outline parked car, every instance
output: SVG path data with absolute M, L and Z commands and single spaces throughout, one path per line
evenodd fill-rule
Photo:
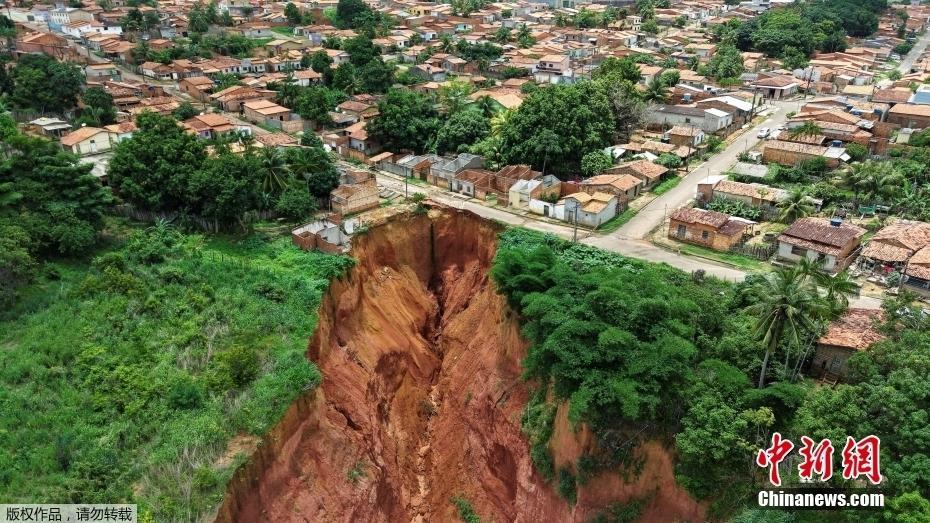
M 765 127 L 758 129 L 757 137 L 761 139 L 763 139 L 769 136 L 771 132 L 769 128 Z

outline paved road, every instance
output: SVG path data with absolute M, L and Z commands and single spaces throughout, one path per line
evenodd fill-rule
M 913 66 L 930 44 L 930 31 L 927 31 L 920 36 L 914 46 L 908 54 L 903 57 L 897 69 L 903 74 L 909 74 Z
M 763 122 L 746 130 L 723 150 L 683 178 L 679 185 L 655 199 L 644 207 L 627 223 L 610 236 L 604 236 L 591 240 L 591 244 L 602 247 L 620 239 L 643 239 L 664 221 L 668 214 L 684 205 L 695 196 L 697 184 L 709 176 L 723 173 L 736 162 L 740 153 L 747 151 L 760 142 L 757 133 L 759 128 L 766 127 L 773 130 L 786 121 L 786 113 L 797 110 L 799 102 L 795 101 L 777 102 L 772 106 L 772 112 Z
M 745 278 L 745 272 L 707 259 L 683 255 L 657 247 L 645 240 L 602 236 L 579 228 L 577 235 L 580 242 L 634 258 L 656 263 L 665 263 L 686 272 L 704 270 L 707 274 L 730 281 L 738 282 Z M 563 224 L 520 215 L 499 209 L 485 206 L 473 200 L 453 195 L 436 187 L 407 184 L 408 194 L 423 193 L 435 201 L 455 208 L 466 209 L 480 216 L 510 225 L 553 234 L 565 239 L 572 239 L 574 232 L 573 228 Z M 405 185 L 402 178 L 376 170 L 378 184 L 404 195 Z M 876 298 L 863 297 L 852 300 L 851 305 L 855 307 L 875 309 L 880 308 L 882 302 Z M 612 238 L 612 241 L 600 242 L 604 238 Z

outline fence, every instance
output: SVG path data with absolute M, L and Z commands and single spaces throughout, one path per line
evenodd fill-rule
M 741 244 L 732 246 L 729 250 L 730 252 L 752 257 L 763 261 L 771 258 L 777 250 L 776 244 L 752 245 Z
M 238 228 L 244 231 L 254 222 L 275 218 L 276 214 L 272 211 L 248 211 L 238 218 L 236 222 L 228 223 L 173 211 L 169 212 L 158 212 L 141 210 L 127 204 L 115 206 L 116 213 L 125 217 L 144 222 L 155 222 L 160 220 L 179 223 L 196 227 L 206 232 L 217 233 L 223 231 L 232 231 Z

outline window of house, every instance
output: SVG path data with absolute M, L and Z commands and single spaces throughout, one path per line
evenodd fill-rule
M 807 249 L 797 246 L 792 246 L 791 253 L 792 255 L 801 256 L 805 256 L 807 252 Z
M 709 237 L 709 232 L 707 231 L 702 231 L 702 232 L 701 236 L 703 240 L 707 240 Z
M 677 236 L 682 237 L 684 237 L 686 233 L 686 226 L 681 224 L 680 223 L 677 227 Z

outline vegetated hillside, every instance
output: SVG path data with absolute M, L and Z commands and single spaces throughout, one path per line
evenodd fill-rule
M 304 357 L 307 339 L 315 329 L 317 305 L 330 279 L 352 264 L 350 258 L 303 252 L 284 239 L 269 241 L 257 234 L 240 241 L 181 234 L 161 224 L 145 230 L 133 230 L 121 247 L 101 254 L 88 263 L 49 263 L 44 279 L 26 290 L 20 303 L 0 320 L 0 502 L 135 502 L 158 521 L 189 521 L 218 504 L 236 459 L 226 446 L 235 434 L 263 434 L 301 392 L 320 383 L 319 370 Z
M 840 451 L 847 434 L 858 438 L 874 433 L 883 437 L 884 491 L 890 499 L 887 521 L 912 512 L 930 516 L 925 466 L 928 447 L 917 420 L 927 420 L 930 397 L 918 383 L 930 370 L 930 330 L 927 319 L 911 314 L 902 301 L 888 306 L 889 324 L 884 328 L 890 339 L 852 358 L 851 384 L 834 388 L 818 387 L 794 375 L 809 337 L 818 332 L 802 333 L 800 346 L 782 340 L 774 349 L 762 388 L 755 388 L 765 349 L 752 329 L 760 315 L 753 306 L 765 300 L 757 291 L 766 280 L 756 276 L 740 286 L 689 275 L 666 266 L 648 264 L 525 230 L 513 229 L 503 232 L 492 272 L 499 289 L 522 317 L 523 332 L 532 345 L 523 363 L 526 375 L 541 384 L 523 416 L 523 427 L 530 440 L 533 463 L 569 501 L 616 478 L 618 470 L 627 481 L 642 472 L 642 454 L 655 451 L 649 438 L 667 439 L 675 451 L 678 482 L 698 497 L 710 501 L 709 518 L 737 516 L 741 522 L 763 516 L 743 509 L 752 505 L 762 477 L 752 463 L 757 449 L 767 447 L 771 432 L 778 431 L 798 442 L 801 435 L 832 439 L 837 449 L 835 470 L 841 470 Z M 823 304 L 814 324 L 834 316 L 843 306 L 806 289 L 801 271 L 771 274 L 770 278 L 795 277 L 791 289 Z M 565 448 L 565 417 L 572 430 L 590 434 L 590 441 L 579 449 Z M 632 504 L 612 506 L 603 517 L 621 517 L 649 502 L 648 496 Z M 822 521 L 826 514 L 799 514 L 797 521 Z M 783 466 L 782 477 L 796 484 L 797 471 Z M 837 473 L 832 481 L 839 486 L 852 486 Z M 854 513 L 830 515 L 844 521 Z

